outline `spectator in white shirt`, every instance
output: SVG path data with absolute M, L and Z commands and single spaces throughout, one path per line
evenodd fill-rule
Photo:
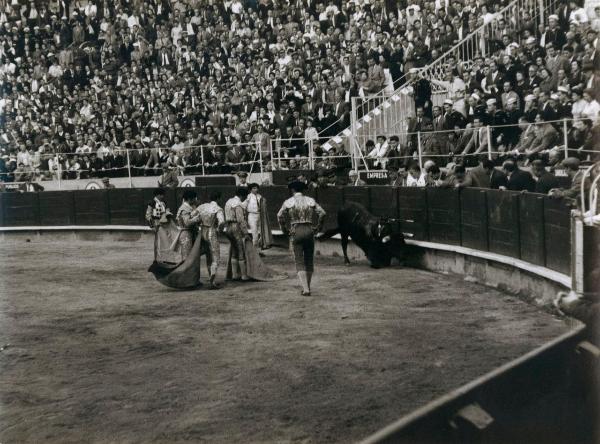
M 25 166 L 31 166 L 32 164 L 32 158 L 31 154 L 27 151 L 27 148 L 25 144 L 21 144 L 19 147 L 19 151 L 17 154 L 17 164 L 21 164 Z
M 409 166 L 408 173 L 406 177 L 404 186 L 409 187 L 426 187 L 427 183 L 427 177 L 426 173 L 422 173 L 420 168 L 418 164 L 414 163 Z
M 377 138 L 377 142 L 372 150 L 368 153 L 367 157 L 373 160 L 373 167 L 379 167 L 384 168 L 387 161 L 387 157 L 389 146 L 385 136 L 379 135 Z

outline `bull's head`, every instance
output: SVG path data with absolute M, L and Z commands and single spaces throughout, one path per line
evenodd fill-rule
M 378 221 L 374 228 L 375 228 L 375 238 L 384 244 L 390 241 L 392 237 L 393 231 L 393 225 L 398 221 L 395 219 L 385 217 L 381 217 Z

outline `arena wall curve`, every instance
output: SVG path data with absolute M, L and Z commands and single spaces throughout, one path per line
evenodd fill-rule
M 319 188 L 312 193 L 328 213 L 325 228 L 335 227 L 337 209 L 346 201 L 360 202 L 374 214 L 398 219 L 408 243 L 413 247 L 411 265 L 448 273 L 460 274 L 469 279 L 529 297 L 540 306 L 548 305 L 553 294 L 571 287 L 570 209 L 564 202 L 541 195 L 494 190 L 474 189 L 455 190 L 449 189 L 399 188 L 386 186 Z M 55 236 L 59 233 L 72 232 L 89 239 L 97 239 L 104 232 L 123 240 L 134 240 L 146 230 L 144 216 L 146 203 L 152 199 L 152 188 L 55 191 L 35 193 L 0 193 L 0 225 L 3 236 L 50 232 Z M 267 198 L 271 228 L 279 234 L 275 213 L 289 194 L 286 186 L 264 186 L 260 192 Z M 206 199 L 210 190 L 217 187 L 226 197 L 233 194 L 234 186 L 195 187 L 201 199 Z M 166 196 L 168 206 L 173 209 L 180 203 L 184 188 L 169 189 Z M 339 254 L 338 242 L 324 242 L 316 247 L 320 254 Z M 356 248 L 350 248 L 350 257 L 360 258 L 363 254 Z

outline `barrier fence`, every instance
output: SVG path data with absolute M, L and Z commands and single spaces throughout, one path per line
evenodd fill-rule
M 362 204 L 374 214 L 399 219 L 404 234 L 410 239 L 462 246 L 513 257 L 569 275 L 571 267 L 570 246 L 570 208 L 562 200 L 536 194 L 477 189 L 398 188 L 386 186 L 364 187 L 332 187 L 313 190 L 313 194 L 327 212 L 325 229 L 336 227 L 336 212 L 345 201 L 354 201 Z M 64 191 L 33 193 L 0 193 L 0 226 L 10 227 L 21 226 L 116 225 L 144 225 L 145 206 L 152 200 L 152 189 L 106 189 L 89 191 Z M 290 196 L 286 186 L 263 186 L 260 193 L 267 199 L 271 229 L 277 229 L 276 214 L 283 201 Z M 210 190 L 217 188 L 223 193 L 223 201 L 234 195 L 235 186 L 195 187 L 201 201 L 206 201 Z M 186 188 L 166 190 L 166 204 L 174 212 L 182 200 L 182 195 Z

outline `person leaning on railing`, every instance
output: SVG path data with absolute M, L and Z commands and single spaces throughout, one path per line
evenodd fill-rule
M 564 198 L 569 199 L 573 204 L 578 204 L 581 191 L 581 187 L 584 172 L 580 168 L 580 161 L 576 158 L 567 158 L 562 161 L 562 165 L 566 170 L 567 174 L 571 180 L 571 186 L 567 189 L 559 188 L 551 189 L 549 192 L 550 196 L 558 198 Z M 589 189 L 590 184 L 587 180 L 583 187 L 586 189 L 586 196 Z
M 528 161 L 532 161 L 539 158 L 547 162 L 550 150 L 554 149 L 559 141 L 559 133 L 551 122 L 545 121 L 542 115 L 539 113 L 536 119 L 535 132 L 536 136 L 530 147 L 525 151 L 525 155 Z

